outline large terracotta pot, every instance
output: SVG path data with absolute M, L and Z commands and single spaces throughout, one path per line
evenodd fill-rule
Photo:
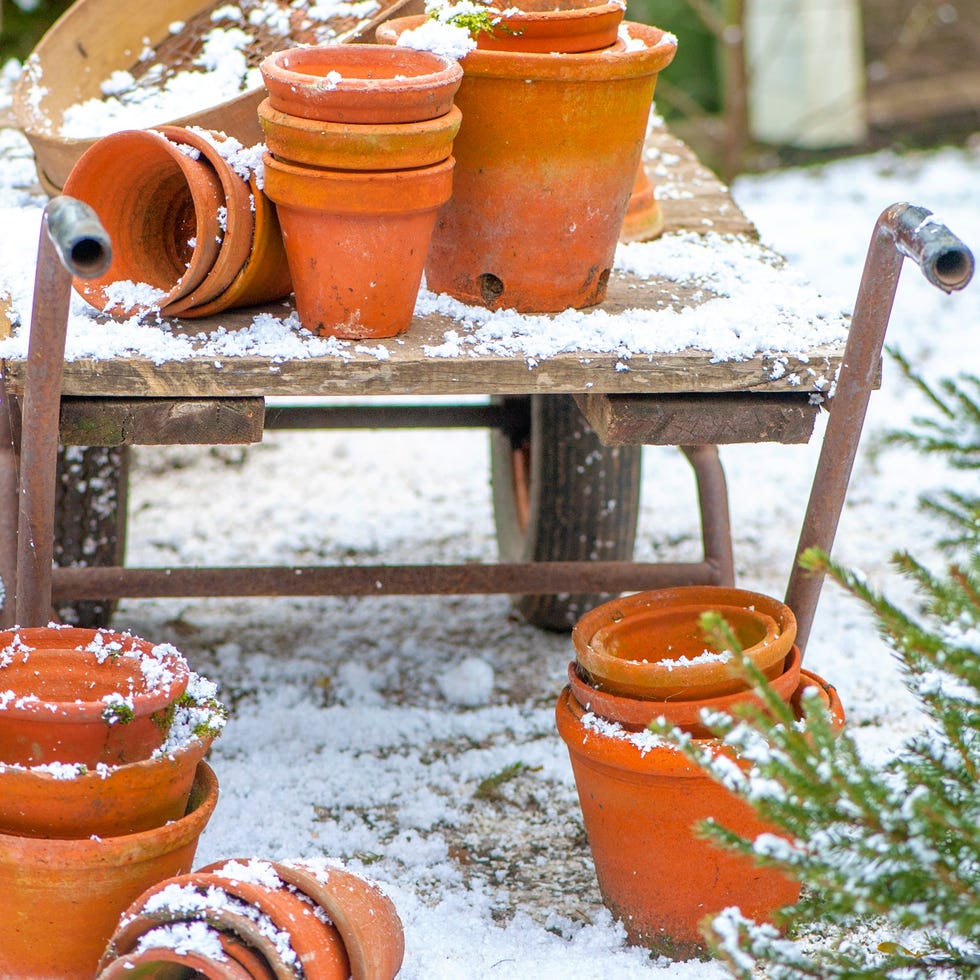
M 50 763 L 80 764 L 93 768 L 99 765 L 117 765 L 146 759 L 165 742 L 168 710 L 186 689 L 191 674 L 185 660 L 172 646 L 154 645 L 130 634 L 82 628 L 42 627 L 0 632 L 0 763 L 33 766 Z
M 667 743 L 646 732 L 632 732 L 590 715 L 566 687 L 559 698 L 556 710 L 557 729 L 567 745 L 602 899 L 624 926 L 630 942 L 679 959 L 703 954 L 706 948 L 698 926 L 704 918 L 735 904 L 757 921 L 772 921 L 775 911 L 798 900 L 800 884 L 777 870 L 759 867 L 747 857 L 726 852 L 695 834 L 694 824 L 709 817 L 747 838 L 775 830 L 758 819 L 749 805 L 721 786 Z M 803 670 L 797 690 L 814 685 L 823 691 L 836 723 L 843 725 L 843 710 L 834 690 L 816 676 Z M 722 753 L 729 751 L 714 739 L 704 742 Z
M 291 165 L 265 154 L 265 191 L 276 206 L 286 247 L 299 318 L 304 328 L 324 335 L 352 339 L 391 337 L 407 329 L 412 319 L 427 250 L 438 208 L 451 196 L 454 159 L 419 169 L 376 172 L 349 172 Z
M 411 123 L 356 124 L 328 122 L 291 115 L 274 109 L 268 98 L 260 104 L 258 111 L 267 149 L 278 160 L 311 166 L 342 170 L 394 170 L 431 166 L 451 156 L 453 141 L 460 125 L 461 115 L 456 106 L 435 119 Z
M 457 163 L 452 200 L 440 211 L 425 269 L 428 287 L 468 303 L 529 313 L 587 307 L 603 300 L 618 239 L 639 166 L 657 74 L 671 62 L 677 47 L 673 38 L 657 28 L 631 23 L 625 26 L 636 44 L 620 42 L 600 51 L 561 55 L 474 50 L 461 61 L 465 75 L 455 100 L 464 117 L 453 148 Z M 394 44 L 403 31 L 418 26 L 420 18 L 397 18 L 378 27 L 378 41 Z
M 0 895 L 4 899 L 0 916 L 0 976 L 28 980 L 90 980 L 95 975 L 99 959 L 124 910 L 152 884 L 186 872 L 191 867 L 198 840 L 216 805 L 219 785 L 213 772 L 204 761 L 199 766 L 185 817 L 149 831 L 130 835 L 80 840 L 49 840 L 0 834 Z
M 272 109 L 291 115 L 333 122 L 359 124 L 406 123 L 433 119 L 450 112 L 463 72 L 456 61 L 429 52 L 380 47 L 376 45 L 337 44 L 311 47 L 292 48 L 269 55 L 260 66 Z
M 593 684 L 612 693 L 655 700 L 690 700 L 722 696 L 746 689 L 747 683 L 737 669 L 735 655 L 709 650 L 699 621 L 703 612 L 719 611 L 732 628 L 746 658 L 752 661 L 770 680 L 782 674 L 796 635 L 796 619 L 788 606 L 768 596 L 740 589 L 709 586 L 687 586 L 639 593 L 604 603 L 582 616 L 573 628 L 572 637 L 577 660 Z

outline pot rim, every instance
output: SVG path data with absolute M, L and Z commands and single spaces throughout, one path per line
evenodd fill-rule
M 644 48 L 631 48 L 620 38 L 612 45 L 597 50 L 556 54 L 521 51 L 501 51 L 477 48 L 469 52 L 460 61 L 465 76 L 515 78 L 537 82 L 553 81 L 568 82 L 613 81 L 623 78 L 657 74 L 671 63 L 677 51 L 676 37 L 663 29 L 624 19 L 620 28 L 628 31 L 630 37 L 644 41 Z M 377 35 L 382 44 L 398 47 L 397 40 L 404 31 L 421 25 L 426 14 L 389 19 L 378 26 Z
M 129 633 L 101 629 L 74 627 L 29 627 L 0 631 L 0 687 L 7 685 L 10 675 L 4 673 L 14 665 L 9 656 L 23 655 L 22 666 L 35 656 L 42 662 L 69 654 L 77 654 L 96 671 L 106 664 L 106 674 L 123 660 L 136 661 L 148 656 L 160 661 L 173 676 L 165 685 L 150 687 L 137 663 L 128 672 L 118 672 L 131 680 L 126 691 L 114 687 L 114 692 L 133 699 L 139 706 L 138 716 L 153 714 L 167 707 L 184 693 L 190 678 L 190 668 L 182 654 L 170 644 L 156 644 Z M 25 722 L 40 720 L 47 724 L 72 724 L 100 722 L 109 703 L 104 700 L 57 700 L 35 696 L 26 691 L 7 699 L 0 699 L 0 718 L 22 718 Z M 96 635 L 123 646 L 115 657 L 112 650 L 101 661 L 92 646 Z

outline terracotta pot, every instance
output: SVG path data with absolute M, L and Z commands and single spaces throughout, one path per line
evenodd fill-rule
M 126 130 L 106 136 L 94 143 L 78 160 L 65 182 L 64 193 L 91 205 L 109 234 L 113 247 L 113 258 L 107 274 L 94 279 L 75 279 L 75 289 L 97 309 L 120 316 L 164 307 L 194 292 L 216 262 L 222 237 L 217 211 L 225 202 L 219 177 L 205 159 L 189 157 L 160 133 L 144 130 Z M 144 283 L 157 292 L 152 299 L 119 291 L 118 283 Z
M 619 42 L 603 51 L 561 55 L 474 50 L 461 61 L 465 75 L 455 100 L 464 117 L 453 147 L 457 163 L 452 200 L 440 211 L 425 269 L 428 288 L 468 303 L 493 308 L 508 307 L 523 313 L 554 312 L 598 304 L 604 297 L 618 239 L 640 161 L 657 74 L 671 62 L 677 46 L 672 38 L 657 28 L 630 23 L 626 27 L 639 46 Z M 420 18 L 397 18 L 378 27 L 377 40 L 393 44 L 404 30 L 418 26 Z
M 293 290 L 284 244 L 276 210 L 253 171 L 249 180 L 251 202 L 254 209 L 254 234 L 247 259 L 228 288 L 212 301 L 200 304 L 180 314 L 184 319 L 210 316 L 223 311 L 265 304 L 288 296 Z
M 593 51 L 611 46 L 617 39 L 618 29 L 624 18 L 626 6 L 615 1 L 603 4 L 585 3 L 556 6 L 552 0 L 522 0 L 521 7 L 509 7 L 504 1 L 493 5 L 500 11 L 499 18 L 495 15 L 495 29 L 491 32 L 479 32 L 475 39 L 480 50 L 517 51 L 544 53 L 572 53 Z
M 762 706 L 762 700 L 751 690 L 744 690 L 731 694 L 705 699 L 660 701 L 619 695 L 593 687 L 577 663 L 573 660 L 568 667 L 569 686 L 576 700 L 587 710 L 607 720 L 616 722 L 633 731 L 644 730 L 655 718 L 663 718 L 668 722 L 683 729 L 696 738 L 712 737 L 710 731 L 700 723 L 700 714 L 703 709 L 730 712 L 739 705 Z M 786 660 L 783 672 L 770 681 L 770 685 L 788 704 L 799 686 L 801 659 L 799 648 L 794 646 Z
M 276 977 L 292 977 L 301 974 L 308 980 L 347 980 L 351 972 L 344 944 L 337 929 L 316 914 L 316 904 L 290 889 L 275 874 L 271 864 L 244 859 L 216 863 L 168 882 L 164 882 L 140 896 L 123 918 L 106 950 L 101 966 L 103 970 L 116 958 L 131 953 L 144 937 L 163 922 L 204 920 L 214 928 L 231 930 L 246 944 L 253 946 L 269 965 Z M 288 950 L 272 939 L 277 932 L 288 937 Z M 195 911 L 193 893 L 200 897 L 200 907 Z M 255 919 L 255 911 L 265 918 L 265 925 Z
M 233 169 L 212 140 L 220 142 L 226 139 L 223 134 L 212 133 L 208 134 L 183 127 L 164 125 L 155 128 L 178 148 L 187 147 L 194 151 L 214 169 L 222 188 L 223 196 L 223 217 L 218 254 L 204 279 L 191 293 L 166 305 L 161 311 L 166 315 L 191 317 L 195 315 L 195 308 L 211 303 L 225 292 L 242 269 L 251 252 L 255 228 L 252 196 L 248 180 Z
M 386 48 L 370 44 L 337 44 L 313 47 L 293 48 L 273 53 L 263 60 L 260 67 L 272 108 L 291 115 L 340 123 L 404 123 L 434 119 L 449 112 L 463 73 L 457 62 L 429 52 Z
M 213 771 L 203 761 L 199 765 L 186 816 L 158 828 L 131 835 L 80 840 L 48 840 L 0 834 L 0 893 L 3 897 L 3 913 L 0 917 L 0 976 L 29 980 L 92 980 L 100 957 L 123 911 L 151 884 L 187 871 L 191 866 L 199 837 L 217 805 L 218 785 Z
M 0 733 L 0 763 L 33 766 L 55 762 L 81 764 L 93 768 L 100 764 L 116 765 L 145 760 L 164 743 L 168 709 L 185 692 L 190 674 L 186 661 L 172 646 L 156 646 L 130 634 L 90 629 L 52 627 L 11 630 L 0 633 Z
M 155 945 L 153 931 L 144 937 L 148 945 L 138 952 L 130 953 L 110 962 L 98 975 L 97 980 L 149 980 L 179 980 L 184 977 L 203 978 L 207 980 L 253 980 L 253 974 L 239 962 L 230 958 L 223 951 L 220 959 L 194 951 L 180 952 L 165 945 L 167 932 L 160 929 L 159 945 Z M 215 942 L 221 945 L 217 932 L 215 932 Z
M 211 745 L 212 738 L 193 738 L 179 751 L 131 764 L 85 771 L 66 778 L 64 774 L 55 775 L 49 769 L 28 768 L 0 765 L 0 833 L 34 837 L 59 838 L 113 837 L 150 830 L 185 814 L 197 767 Z
M 276 206 L 284 237 L 299 317 L 304 328 L 325 335 L 351 339 L 391 337 L 409 328 L 422 276 L 425 256 L 438 208 L 451 196 L 454 159 L 415 170 L 379 172 L 350 172 L 309 168 L 278 161 L 265 154 L 265 191 Z
M 140 895 L 124 914 L 104 951 L 97 976 L 101 977 L 114 961 L 135 951 L 142 937 L 163 925 L 181 922 L 200 921 L 236 941 L 224 944 L 230 955 L 238 962 L 249 965 L 256 977 L 263 976 L 263 969 L 272 977 L 292 980 L 296 974 L 296 957 L 292 950 L 284 948 L 277 935 L 279 930 L 266 915 L 250 905 L 220 891 L 208 891 L 208 884 L 201 884 L 196 872 L 166 879 Z
M 696 835 L 692 827 L 709 816 L 747 838 L 775 830 L 757 819 L 752 809 L 670 746 L 645 733 L 630 733 L 610 724 L 590 725 L 583 721 L 586 712 L 566 687 L 559 698 L 556 711 L 557 728 L 568 749 L 603 902 L 625 927 L 629 941 L 679 959 L 705 953 L 699 922 L 733 904 L 757 921 L 772 921 L 775 911 L 798 900 L 800 884 L 776 870 L 757 867 L 749 858 L 728 853 Z M 833 693 L 829 704 L 839 724 L 843 725 L 843 709 Z M 812 676 L 802 672 L 800 686 L 811 683 Z M 728 751 L 716 742 L 718 752 Z
M 771 679 L 779 675 L 796 637 L 796 619 L 789 607 L 774 598 L 746 590 L 716 586 L 686 586 L 638 593 L 606 602 L 583 615 L 573 627 L 572 638 L 577 660 L 594 684 L 614 693 L 660 700 L 671 699 L 687 700 L 731 694 L 747 685 L 723 658 L 707 656 L 703 662 L 682 662 L 681 658 L 694 659 L 707 648 L 699 622 L 702 612 L 719 610 L 733 627 L 746 655 Z
M 664 229 L 664 219 L 661 206 L 656 198 L 653 184 L 645 167 L 641 164 L 638 170 L 627 208 L 619 238 L 620 243 L 649 241 L 659 237 Z
M 311 166 L 342 170 L 391 170 L 423 167 L 441 162 L 451 156 L 453 140 L 460 126 L 461 114 L 454 105 L 447 113 L 432 120 L 410 123 L 366 124 L 333 123 L 290 115 L 274 109 L 267 98 L 260 105 L 258 110 L 267 149 L 278 160 Z
M 674 699 L 689 700 L 722 696 L 744 690 L 747 684 L 737 668 L 735 655 L 730 651 L 718 652 L 708 647 L 699 619 L 709 607 L 693 605 L 652 607 L 618 619 L 613 616 L 594 630 L 586 642 L 575 644 L 577 661 L 595 686 L 623 696 L 667 700 Z M 777 623 L 772 617 L 753 609 L 719 604 L 711 608 L 723 615 L 742 647 L 743 654 L 771 679 L 781 673 L 793 639 L 781 637 Z
M 404 957 L 404 930 L 394 905 L 378 886 L 340 867 L 317 865 L 299 861 L 275 862 L 274 867 L 282 880 L 295 887 L 319 905 L 329 917 L 339 932 L 348 956 L 353 980 L 391 980 L 397 975 Z

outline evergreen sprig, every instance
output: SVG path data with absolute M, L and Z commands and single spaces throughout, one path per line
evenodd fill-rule
M 742 664 L 765 706 L 705 718 L 713 732 L 730 747 L 727 754 L 661 724 L 657 731 L 749 803 L 774 831 L 749 841 L 710 820 L 700 830 L 720 845 L 795 875 L 804 885 L 802 901 L 782 912 L 778 920 L 793 927 L 788 936 L 731 908 L 703 925 L 710 944 L 736 976 L 774 978 L 980 978 L 980 496 L 949 492 L 924 503 L 953 528 L 953 536 L 941 542 L 954 560 L 941 574 L 933 572 L 906 552 L 894 556 L 895 567 L 915 584 L 921 601 L 913 612 L 886 599 L 859 576 L 815 549 L 804 553 L 801 564 L 818 574 L 826 574 L 871 610 L 880 633 L 897 657 L 907 686 L 921 706 L 925 725 L 881 767 L 863 762 L 847 729 L 839 732 L 820 697 L 807 695 L 796 713 L 783 704 L 754 665 Z M 971 376 L 930 386 L 895 354 L 909 379 L 928 397 L 938 419 L 913 419 L 914 430 L 893 435 L 891 441 L 942 455 L 957 469 L 980 468 L 980 379 Z M 710 641 L 734 650 L 732 635 L 716 615 L 703 623 Z M 845 937 L 864 929 L 865 937 L 805 945 L 803 939 L 829 929 Z M 876 945 L 866 937 L 871 931 L 890 938 Z

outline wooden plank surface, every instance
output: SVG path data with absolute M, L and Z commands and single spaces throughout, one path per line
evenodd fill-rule
M 835 346 L 808 350 L 804 355 L 764 354 L 745 360 L 712 360 L 711 353 L 696 349 L 660 355 L 595 353 L 585 350 L 549 356 L 532 365 L 521 354 L 468 353 L 440 358 L 425 349 L 443 345 L 446 332 L 460 327 L 459 322 L 444 315 L 417 316 L 407 334 L 383 343 L 384 357 L 377 356 L 378 341 L 366 343 L 361 351 L 351 344 L 344 354 L 285 359 L 261 356 L 196 357 L 158 362 L 139 356 L 69 360 L 65 365 L 63 394 L 79 396 L 201 398 L 322 395 L 445 395 L 582 392 L 608 393 L 801 392 L 824 387 L 839 365 L 841 350 Z M 666 231 L 689 230 L 756 237 L 755 229 L 733 202 L 726 189 L 683 143 L 662 129 L 651 135 L 645 161 L 661 194 Z M 600 309 L 613 314 L 638 307 L 654 310 L 695 308 L 713 298 L 708 287 L 644 279 L 617 271 L 611 276 L 608 294 Z M 222 327 L 230 332 L 252 325 L 255 309 L 175 326 L 190 337 Z M 24 361 L 9 359 L 3 364 L 8 391 L 19 396 L 23 390 Z M 282 317 L 288 310 L 279 305 L 270 311 Z

